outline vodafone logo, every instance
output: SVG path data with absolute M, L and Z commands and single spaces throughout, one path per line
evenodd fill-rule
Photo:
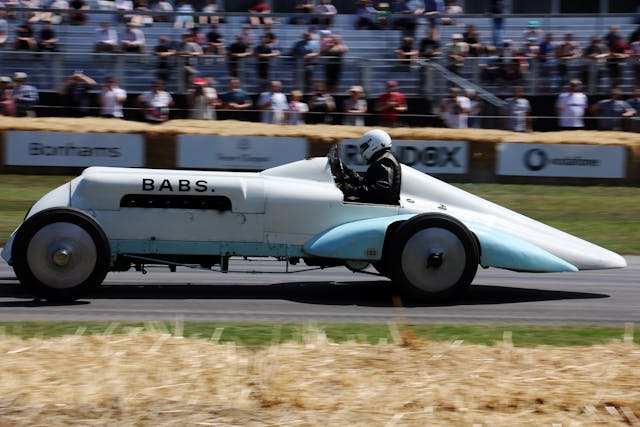
M 529 150 L 525 153 L 524 160 L 524 164 L 527 169 L 533 171 L 538 171 L 544 168 L 547 164 L 548 160 L 548 155 L 542 150 L 537 148 Z
M 548 154 L 542 149 L 538 148 L 528 150 L 524 155 L 523 162 L 525 167 L 531 171 L 539 171 L 543 169 L 548 165 L 551 165 L 563 167 L 569 166 L 574 167 L 598 167 L 601 163 L 600 159 L 591 158 L 585 158 L 580 156 L 570 157 L 556 157 L 550 158 Z

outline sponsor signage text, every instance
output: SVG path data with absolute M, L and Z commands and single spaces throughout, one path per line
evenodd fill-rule
M 254 170 L 262 170 L 306 158 L 308 153 L 306 138 L 245 136 L 179 135 L 177 149 L 177 166 L 183 168 L 233 169 Z
M 501 175 L 563 177 L 592 178 L 623 178 L 625 174 L 626 156 L 624 146 L 612 146 L 565 144 L 535 144 L 513 143 L 499 143 L 497 149 L 496 174 Z
M 465 174 L 468 169 L 468 144 L 464 141 L 434 141 L 412 140 L 393 140 L 392 150 L 397 159 L 404 164 L 420 171 L 427 173 Z M 341 141 L 341 158 L 345 165 L 357 171 L 365 171 L 367 167 L 359 152 L 358 140 L 346 139 Z
M 144 147 L 142 135 L 106 133 L 78 133 L 56 132 L 16 131 L 7 131 L 6 135 L 5 148 L 5 164 L 23 166 L 70 166 L 74 167 L 101 166 L 138 167 L 144 166 Z

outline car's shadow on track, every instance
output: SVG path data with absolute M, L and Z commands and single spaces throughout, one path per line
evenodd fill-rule
M 395 293 L 389 281 L 355 281 L 333 282 L 290 282 L 267 285 L 193 285 L 186 284 L 164 285 L 105 285 L 94 295 L 71 303 L 53 303 L 45 301 L 35 300 L 19 285 L 0 285 L 0 298 L 21 298 L 17 301 L 0 302 L 0 307 L 27 307 L 89 304 L 91 300 L 130 299 L 173 299 L 177 300 L 200 299 L 273 300 L 283 300 L 301 303 L 321 305 L 350 305 L 368 307 L 391 307 L 399 305 L 410 307 L 483 305 L 565 300 L 610 298 L 605 294 L 581 292 L 485 285 L 474 285 L 461 297 L 450 301 L 429 303 L 395 298 Z
M 89 303 L 91 302 L 84 300 L 60 302 L 48 301 L 35 298 L 25 289 L 20 284 L 16 283 L 17 284 L 4 284 L 0 285 L 0 298 L 18 298 L 17 300 L 11 301 L 0 301 L 0 308 L 23 307 L 51 307 L 60 306 L 83 305 L 91 304 Z M 9 280 L 18 280 L 14 278 L 0 278 L 0 281 Z

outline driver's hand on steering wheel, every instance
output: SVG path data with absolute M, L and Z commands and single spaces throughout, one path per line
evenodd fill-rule
M 335 175 L 341 175 L 343 171 L 342 163 L 339 157 L 335 155 L 331 155 L 333 156 L 329 156 L 329 161 L 332 172 Z

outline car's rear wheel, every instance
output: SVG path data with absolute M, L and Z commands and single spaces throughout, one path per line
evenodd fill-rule
M 424 214 L 414 217 L 400 226 L 392 238 L 389 265 L 394 283 L 398 284 L 406 294 L 426 301 L 436 301 L 453 298 L 458 295 L 470 285 L 476 274 L 479 261 L 479 250 L 475 237 L 461 222 L 447 215 L 437 214 Z
M 94 219 L 79 211 L 62 208 L 55 208 L 42 211 L 29 218 L 20 226 L 14 241 L 12 251 L 13 268 L 20 282 L 37 296 L 48 300 L 61 301 L 73 300 L 89 294 L 101 285 L 109 269 L 110 261 L 110 247 L 104 232 Z

